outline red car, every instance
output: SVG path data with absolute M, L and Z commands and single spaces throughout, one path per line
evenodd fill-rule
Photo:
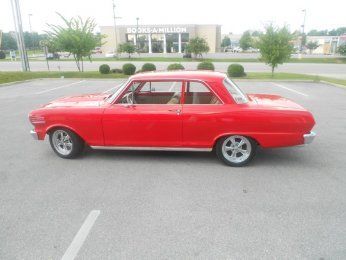
M 43 140 L 48 134 L 51 146 L 55 153 L 63 158 L 72 158 L 78 156 L 86 144 L 94 149 L 135 150 L 189 151 L 210 151 L 215 150 L 219 158 L 229 166 L 242 166 L 249 162 L 255 154 L 257 146 L 268 147 L 282 147 L 308 144 L 314 139 L 315 133 L 311 131 L 315 123 L 312 114 L 299 105 L 289 100 L 276 95 L 254 94 L 245 95 L 224 73 L 201 71 L 180 71 L 176 72 L 145 73 L 132 76 L 112 93 L 106 93 L 66 97 L 53 101 L 30 113 L 29 118 L 35 129 L 30 132 L 35 139 Z

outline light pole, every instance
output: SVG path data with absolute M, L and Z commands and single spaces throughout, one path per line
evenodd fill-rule
M 139 51 L 138 44 L 138 29 L 139 17 L 137 17 L 136 20 L 136 36 L 135 34 L 136 40 L 136 47 L 137 53 Z
M 304 12 L 303 24 L 301 25 L 302 31 L 301 44 L 300 49 L 300 53 L 302 53 L 304 41 L 305 33 L 305 27 L 306 13 L 306 9 L 303 9 L 302 12 Z
M 32 14 L 28 14 L 29 24 L 30 33 L 32 33 L 32 31 L 31 18 Z
M 115 8 L 116 6 L 114 0 L 112 0 L 113 11 L 113 15 L 114 29 L 114 36 L 115 42 L 114 51 L 116 54 L 117 56 L 117 47 L 118 43 L 117 36 L 116 21 L 116 19 L 121 19 L 121 17 L 117 17 L 116 15 Z
M 11 3 L 15 27 L 17 44 L 20 54 L 21 58 L 22 70 L 25 71 L 30 71 L 30 68 L 24 41 L 23 32 L 22 21 L 19 3 L 18 0 L 11 0 Z

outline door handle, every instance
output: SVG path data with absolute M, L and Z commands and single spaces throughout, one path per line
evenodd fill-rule
M 172 112 L 176 112 L 177 115 L 180 115 L 181 113 L 181 109 L 169 109 L 168 111 Z

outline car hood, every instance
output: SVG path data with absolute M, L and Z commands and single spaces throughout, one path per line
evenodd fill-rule
M 284 98 L 278 95 L 258 94 L 249 94 L 248 96 L 250 100 L 253 105 L 258 106 L 262 108 L 274 109 L 291 110 L 300 110 L 305 111 L 307 110 L 298 104 L 286 98 Z
M 42 107 L 48 108 L 61 107 L 96 107 L 100 106 L 100 105 L 109 94 L 99 93 L 95 93 L 97 94 L 89 94 L 65 97 L 52 101 Z

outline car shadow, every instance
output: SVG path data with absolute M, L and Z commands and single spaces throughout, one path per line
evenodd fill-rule
M 228 167 L 219 160 L 214 152 L 186 152 L 164 151 L 129 151 L 121 150 L 123 151 L 111 150 L 94 150 L 88 147 L 85 151 L 82 157 L 87 158 L 99 158 L 105 160 L 114 160 L 115 158 L 125 162 L 136 161 L 136 162 L 141 161 L 146 162 L 151 161 L 170 162 L 186 164 L 187 163 L 191 164 L 196 163 L 205 165 L 216 164 L 227 167 Z M 267 149 L 259 148 L 255 157 L 251 163 L 246 166 L 248 167 L 277 166 L 284 165 L 285 166 L 290 165 L 290 166 L 306 164 L 308 165 L 312 164 L 310 153 L 299 147 L 293 147 L 289 148 L 283 148 Z

